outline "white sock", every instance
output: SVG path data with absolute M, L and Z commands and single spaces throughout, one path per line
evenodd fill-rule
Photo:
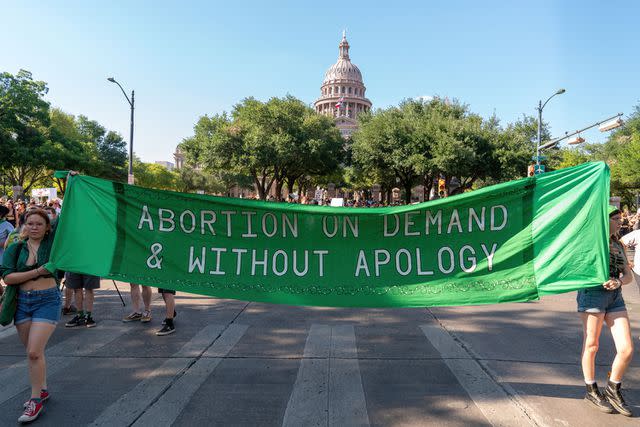
M 611 377 L 609 380 L 609 381 L 615 384 L 620 384 L 621 381 L 612 379 Z
M 585 379 L 584 382 L 585 380 L 585 384 L 590 385 L 592 385 L 596 383 L 596 381 L 595 380 L 591 380 Z

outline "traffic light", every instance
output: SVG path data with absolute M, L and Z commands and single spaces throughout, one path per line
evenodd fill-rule
M 534 164 L 530 164 L 528 167 L 527 172 L 527 176 L 529 177 L 533 177 L 535 174 L 535 166 Z
M 444 178 L 439 178 L 438 181 L 438 194 L 440 198 L 446 197 L 446 182 Z

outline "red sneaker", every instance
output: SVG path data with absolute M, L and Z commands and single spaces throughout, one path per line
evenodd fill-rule
M 50 395 L 48 391 L 49 390 L 41 390 L 40 397 L 42 403 L 43 401 L 43 403 L 49 399 Z M 27 408 L 28 405 L 30 401 L 30 399 L 23 404 L 23 408 Z
M 22 423 L 30 422 L 34 420 L 39 416 L 43 409 L 43 405 L 42 401 L 38 402 L 32 399 L 28 403 L 22 415 L 17 420 Z

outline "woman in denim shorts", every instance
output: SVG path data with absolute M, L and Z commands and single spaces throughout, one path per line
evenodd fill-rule
M 587 390 L 585 400 L 603 412 L 611 413 L 615 411 L 626 416 L 632 415 L 620 392 L 622 378 L 626 369 L 631 361 L 633 353 L 633 344 L 627 312 L 620 287 L 633 282 L 633 276 L 629 268 L 623 246 L 619 241 L 617 237 L 621 224 L 621 213 L 616 207 L 609 207 L 609 227 L 610 237 L 609 254 L 609 280 L 599 287 L 589 288 L 578 291 L 577 300 L 579 312 L 582 320 L 584 337 L 582 355 L 582 368 Z M 614 359 L 609 380 L 604 393 L 599 392 L 595 379 L 595 360 L 599 345 L 599 340 L 604 321 L 610 329 L 617 353 Z
M 31 209 L 26 214 L 20 241 L 9 246 L 5 252 L 0 269 L 0 275 L 8 286 L 19 286 L 17 306 L 14 322 L 20 339 L 27 351 L 28 362 L 31 385 L 31 397 L 25 404 L 24 413 L 18 418 L 19 422 L 30 422 L 39 416 L 43 407 L 43 403 L 48 397 L 44 351 L 48 341 L 61 317 L 61 297 L 54 275 L 43 266 L 48 262 L 55 232 L 45 211 L 41 209 Z

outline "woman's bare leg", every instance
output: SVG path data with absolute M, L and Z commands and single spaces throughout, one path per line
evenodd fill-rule
M 46 363 L 44 355 L 44 351 L 47 343 L 53 332 L 56 328 L 56 325 L 38 322 L 32 323 L 28 336 L 27 351 L 29 368 L 29 372 L 31 384 L 31 398 L 39 398 L 41 389 L 46 387 Z
M 607 313 L 605 319 L 610 329 L 615 345 L 617 353 L 613 362 L 610 379 L 615 382 L 621 382 L 623 376 L 632 359 L 634 350 L 633 345 L 633 341 L 627 311 Z
M 603 313 L 580 313 L 583 325 L 583 346 L 581 358 L 582 369 L 585 381 L 595 381 L 595 360 L 599 345 L 599 340 L 604 320 L 605 314 Z

